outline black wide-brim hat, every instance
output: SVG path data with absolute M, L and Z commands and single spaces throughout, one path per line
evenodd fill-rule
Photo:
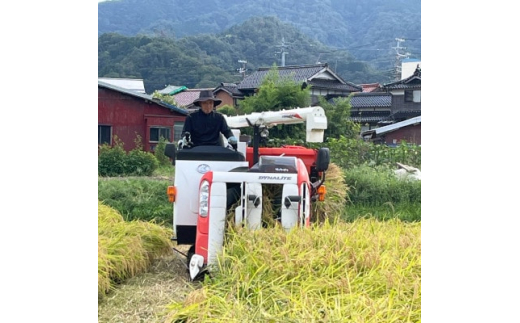
M 222 100 L 215 98 L 212 91 L 210 90 L 204 90 L 200 92 L 199 98 L 193 101 L 193 104 L 196 106 L 200 107 L 200 102 L 209 101 L 213 101 L 213 103 L 214 107 L 218 106 L 222 101 Z

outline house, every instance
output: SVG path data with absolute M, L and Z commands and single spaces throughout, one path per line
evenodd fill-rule
M 143 79 L 118 78 L 99 77 L 98 80 L 99 81 L 110 84 L 129 90 L 135 91 L 139 93 L 146 94 Z
M 413 74 L 406 78 L 390 83 L 382 85 L 378 91 L 391 94 L 392 98 L 392 113 L 378 124 L 383 125 L 381 126 L 398 122 L 421 115 L 421 69 L 418 64 Z
M 236 108 L 239 101 L 244 99 L 244 95 L 238 88 L 238 84 L 232 83 L 225 83 L 223 82 L 213 90 L 213 92 L 216 98 L 222 101 L 216 108 L 221 107 L 225 105 L 231 106 Z
M 376 92 L 369 92 L 367 93 L 364 92 L 360 93 L 353 93 L 350 100 L 351 106 L 351 112 L 350 119 L 353 121 L 361 124 L 361 132 L 379 127 L 379 123 L 387 118 L 391 115 L 392 107 L 392 95 L 388 93 Z
M 362 84 L 363 93 L 353 93 L 351 97 L 351 114 L 350 119 L 361 124 L 361 133 L 370 130 L 401 122 L 413 118 L 421 116 L 421 70 L 419 65 L 417 65 L 415 71 L 409 76 L 401 80 L 381 85 L 377 83 L 369 84 Z M 418 136 L 420 142 L 420 131 Z
M 145 151 L 153 151 L 161 136 L 172 142 L 179 140 L 186 116 L 188 112 L 184 109 L 170 105 L 154 98 L 150 95 L 141 93 L 98 80 L 98 145 L 107 143 L 113 145 L 115 136 L 122 140 L 125 150 L 129 151 L 135 148 L 135 140 L 139 134 Z
M 225 83 L 223 82 L 214 89 L 210 88 L 189 89 L 185 86 L 177 86 L 169 85 L 163 89 L 158 91 L 158 93 L 172 96 L 178 106 L 184 108 L 190 112 L 197 109 L 193 104 L 194 100 L 199 99 L 200 92 L 204 90 L 212 90 L 216 98 L 220 99 L 222 102 L 216 108 L 228 105 L 236 108 L 238 105 L 238 101 L 243 99 L 244 97 L 243 93 L 238 90 L 237 84 L 233 83 Z
M 380 143 L 392 146 L 399 144 L 403 140 L 411 144 L 421 145 L 421 116 L 419 116 L 399 122 L 393 124 L 362 132 L 361 135 L 364 139 L 376 143 Z
M 174 99 L 178 106 L 183 108 L 190 112 L 194 111 L 198 109 L 198 107 L 194 106 L 193 103 L 195 100 L 199 98 L 200 94 L 201 91 L 206 90 L 213 90 L 213 88 L 201 88 L 199 89 L 186 89 L 173 95 Z
M 334 97 L 345 97 L 354 92 L 362 92 L 362 87 L 345 81 L 328 67 L 327 63 L 298 66 L 291 66 L 277 67 L 278 72 L 280 79 L 289 78 L 305 87 L 311 86 L 311 105 L 318 104 L 318 97 L 321 96 L 328 100 Z M 251 96 L 257 91 L 264 79 L 272 68 L 260 68 L 250 75 L 245 77 L 237 86 L 238 90 L 246 96 Z

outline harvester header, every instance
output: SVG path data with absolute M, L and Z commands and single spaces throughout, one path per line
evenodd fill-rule
M 240 116 L 226 116 L 226 120 L 230 128 L 254 127 L 255 126 L 269 128 L 283 124 L 297 124 L 306 122 L 306 142 L 323 142 L 323 137 L 324 131 L 327 127 L 327 119 L 324 111 L 322 107 L 317 106 L 315 107 L 297 108 L 288 110 L 257 112 Z

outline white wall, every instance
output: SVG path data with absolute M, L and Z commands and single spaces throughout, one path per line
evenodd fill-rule
M 401 74 L 401 79 L 404 79 L 410 76 L 415 72 L 417 66 L 418 64 L 420 68 L 421 66 L 421 61 L 416 59 L 405 59 L 402 61 Z

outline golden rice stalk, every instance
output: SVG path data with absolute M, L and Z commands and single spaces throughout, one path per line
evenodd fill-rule
M 274 227 L 278 223 L 276 220 L 279 215 L 280 210 L 281 206 L 281 201 L 277 201 L 275 197 L 282 195 L 283 186 L 278 184 L 264 184 L 262 187 L 262 193 L 263 197 L 262 206 L 262 221 L 266 227 Z
M 115 224 L 123 222 L 124 220 L 121 214 L 114 209 L 108 206 L 103 204 L 102 202 L 98 201 L 98 230 L 102 230 L 103 229 L 111 226 Z
M 278 196 L 281 195 L 282 186 L 274 184 L 263 184 L 262 187 L 262 221 L 264 227 L 273 227 L 277 223 L 276 219 L 276 215 L 279 210 L 280 206 L 274 207 L 273 202 L 274 196 Z M 236 207 L 240 205 L 240 199 L 231 206 L 228 212 L 226 217 L 227 223 L 234 223 Z M 228 229 L 230 228 L 228 225 Z
M 111 269 L 110 263 L 108 260 L 108 256 L 106 248 L 107 242 L 102 240 L 108 239 L 104 237 L 98 237 L 98 295 L 103 295 L 109 292 L 112 286 L 110 277 L 110 273 Z
M 312 202 L 311 213 L 311 222 L 323 223 L 327 219 L 333 221 L 338 219 L 345 208 L 349 189 L 344 180 L 343 172 L 340 167 L 333 163 L 330 163 L 325 179 L 324 185 L 326 189 L 325 201 L 316 201 Z M 275 198 L 282 195 L 283 186 L 280 184 L 262 184 L 262 221 L 264 227 L 273 227 L 280 222 L 276 220 L 280 215 L 280 210 L 282 206 L 281 200 Z M 228 221 L 234 222 L 235 210 L 240 203 L 238 200 L 230 209 L 227 216 Z
M 333 163 L 330 163 L 326 174 L 324 185 L 326 189 L 325 201 L 317 201 L 313 203 L 311 218 L 311 222 L 323 223 L 327 219 L 333 222 L 338 219 L 345 208 L 349 189 L 348 185 L 345 183 L 343 171 L 340 167 Z
M 278 227 L 259 230 L 238 229 L 232 232 L 218 260 L 218 270 L 198 289 L 188 296 L 184 302 L 176 301 L 168 306 L 169 312 L 166 322 L 370 322 L 378 323 L 395 322 L 419 322 L 421 317 L 421 223 L 409 223 L 396 219 L 385 221 L 360 218 L 351 223 L 339 221 L 335 223 L 326 222 L 309 228 L 296 228 L 288 232 Z
M 171 253 L 173 246 L 170 239 L 173 230 L 165 228 L 153 223 L 138 221 L 126 222 L 117 211 L 99 202 L 98 203 L 98 295 L 103 296 L 111 290 L 116 284 L 136 275 L 146 271 L 150 266 L 153 259 Z

